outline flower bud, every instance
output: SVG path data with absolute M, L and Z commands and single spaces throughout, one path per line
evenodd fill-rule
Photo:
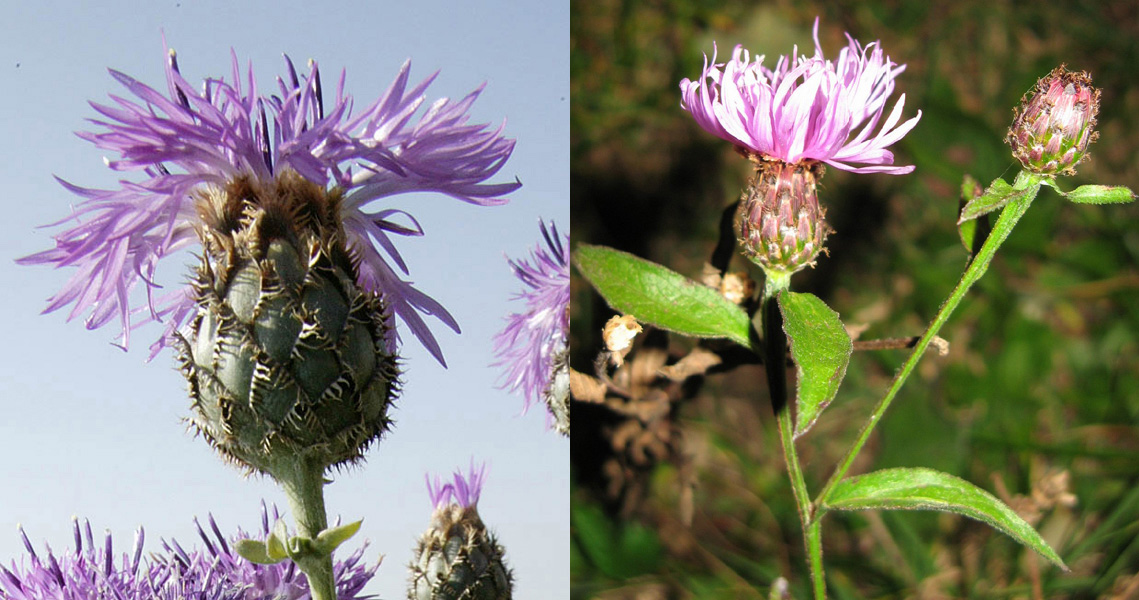
M 1092 86 L 1090 75 L 1085 72 L 1070 72 L 1062 65 L 1038 81 L 1034 91 L 1024 96 L 1020 108 L 1014 111 L 1015 118 L 1006 138 L 1013 150 L 1013 154 L 1028 171 L 1043 175 L 1074 175 L 1076 165 L 1087 159 L 1087 146 L 1098 138 L 1098 132 L 1094 131 L 1101 92 Z
M 356 268 L 346 249 L 338 214 L 338 193 L 328 192 L 289 170 L 268 184 L 240 178 L 225 188 L 204 192 L 198 202 L 202 225 L 198 230 L 205 250 L 193 287 L 196 297 L 195 313 L 179 357 L 190 386 L 194 412 L 191 424 L 224 457 L 251 470 L 276 475 L 278 466 L 300 459 L 325 468 L 355 461 L 388 427 L 387 411 L 398 390 L 396 357 L 386 351 L 389 330 L 381 297 L 358 288 Z
M 823 167 L 818 163 L 803 162 L 790 164 L 779 161 L 761 161 L 754 176 L 750 180 L 741 198 L 734 222 L 738 242 L 745 257 L 759 265 L 769 274 L 779 273 L 789 275 L 807 266 L 814 266 L 814 259 L 822 249 L 829 228 L 824 221 L 824 211 L 819 205 L 816 190 L 816 183 L 823 173 Z
M 433 487 L 428 477 L 428 489 L 434 508 L 429 528 L 420 538 L 410 567 L 409 600 L 461 600 L 468 599 L 511 600 L 513 587 L 511 570 L 505 564 L 504 549 L 487 529 L 478 514 L 477 505 L 485 472 L 485 465 L 475 468 L 473 461 L 467 476 L 456 471 L 453 483 L 442 484 L 437 477 Z

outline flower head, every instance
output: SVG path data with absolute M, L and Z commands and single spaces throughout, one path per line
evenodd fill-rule
M 472 459 L 468 472 L 465 476 L 461 471 L 455 471 L 451 482 L 444 483 L 438 474 L 432 479 L 430 475 L 425 475 L 429 496 L 435 509 L 443 508 L 451 504 L 456 504 L 464 509 L 477 506 L 482 487 L 485 477 L 486 467 L 485 463 L 476 467 Z
M 846 171 L 861 173 L 876 172 L 903 174 L 911 172 L 914 166 L 893 166 L 893 153 L 886 149 L 909 132 L 920 119 L 921 113 L 899 125 L 906 95 L 902 95 L 884 122 L 878 127 L 896 78 L 906 67 L 890 61 L 876 41 L 864 47 L 848 34 L 848 44 L 833 62 L 825 59 L 818 38 L 818 18 L 814 25 L 815 55 L 799 55 L 796 47 L 791 56 L 781 56 L 772 70 L 763 65 L 764 55 L 751 59 L 748 51 L 737 45 L 729 62 L 717 64 L 715 50 L 710 66 L 706 60 L 699 80 L 682 80 L 682 105 L 704 130 L 730 142 L 754 160 L 776 160 L 792 164 L 807 160 L 823 162 Z
M 565 360 L 569 322 L 568 308 L 570 299 L 569 254 L 568 235 L 559 235 L 556 225 L 539 222 L 544 243 L 539 243 L 531 253 L 529 260 L 510 260 L 509 265 L 526 288 L 514 298 L 525 303 L 525 311 L 508 315 L 506 327 L 495 336 L 496 366 L 504 367 L 500 386 L 512 392 L 521 390 L 525 398 L 524 411 L 548 395 L 557 373 L 558 368 Z
M 78 133 L 80 137 L 120 157 L 106 162 L 112 170 L 137 173 L 112 190 L 83 188 L 60 180 L 67 189 L 84 198 L 71 215 L 53 225 L 67 227 L 55 236 L 55 248 L 20 259 L 23 264 L 52 264 L 76 268 L 70 280 L 49 301 L 46 313 L 71 305 L 69 320 L 89 310 L 85 325 L 92 330 L 117 319 L 122 328 L 121 345 L 126 348 L 132 328 L 149 321 L 166 321 L 165 335 L 151 348 L 154 356 L 192 316 L 193 296 L 190 286 L 158 294 L 154 277 L 160 259 L 199 242 L 196 198 L 244 178 L 269 185 L 285 172 L 294 172 L 318 186 L 334 189 L 341 198 L 338 209 L 348 250 L 357 265 L 359 287 L 376 294 L 441 363 L 443 353 L 423 317 L 430 315 L 457 332 L 458 324 L 442 305 L 404 279 L 410 270 L 392 242 L 395 236 L 423 236 L 423 229 L 411 214 L 395 209 L 368 210 L 376 200 L 403 193 L 434 192 L 477 205 L 501 205 L 520 183 L 484 183 L 499 171 L 512 152 L 515 141 L 502 137 L 502 128 L 468 124 L 468 111 L 482 87 L 456 102 L 443 98 L 427 105 L 425 92 L 435 75 L 408 89 L 410 62 L 405 62 L 385 94 L 354 115 L 352 98 L 344 93 L 345 74 L 341 72 L 333 97 L 325 97 L 318 66 L 312 61 L 302 78 L 286 56 L 286 75 L 277 79 L 276 93 L 262 93 L 256 86 L 251 65 L 243 73 L 234 53 L 231 79 L 209 78 L 197 91 L 180 74 L 173 51 L 166 65 L 166 95 L 116 70 L 110 74 L 129 94 L 111 97 L 112 104 L 91 104 L 103 118 L 91 120 L 99 131 Z M 130 298 L 141 282 L 146 300 Z M 389 344 L 394 348 L 399 334 L 393 334 Z
M 1025 168 L 1035 173 L 1049 175 L 1075 175 L 1075 166 L 1088 158 L 1087 147 L 1099 137 L 1095 129 L 1100 95 L 1100 91 L 1091 85 L 1090 75 L 1085 72 L 1070 72 L 1062 65 L 1039 80 L 1034 90 L 1025 95 L 1006 139 L 1013 149 L 1013 154 Z

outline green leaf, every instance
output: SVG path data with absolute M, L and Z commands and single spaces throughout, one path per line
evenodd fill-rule
M 336 527 L 325 529 L 318 534 L 315 543 L 315 548 L 316 552 L 322 555 L 331 555 L 336 548 L 349 539 L 358 532 L 362 524 L 362 519 L 353 523 Z
M 783 318 L 783 328 L 787 335 L 792 356 L 797 368 L 796 418 L 794 436 L 799 437 L 811 428 L 821 413 L 834 398 L 845 375 L 853 347 L 852 341 L 842 324 L 839 315 L 814 295 L 806 293 L 782 292 L 778 299 Z
M 601 246 L 580 245 L 574 253 L 575 264 L 583 276 L 588 279 L 614 310 L 631 315 L 639 321 L 683 335 L 702 338 L 726 338 L 746 347 L 751 347 L 751 325 L 747 313 L 714 290 L 657 264 L 624 252 Z
M 303 536 L 294 536 L 288 540 L 287 545 L 289 556 L 295 559 L 305 557 L 316 556 L 313 539 Z
M 1015 186 L 1009 184 L 999 177 L 984 192 L 980 197 L 976 197 L 966 203 L 961 212 L 958 224 L 974 219 L 1004 207 L 1008 202 L 1026 195 L 1031 191 L 1037 189 L 1038 185 L 1033 179 L 1034 184 L 1027 187 L 1021 187 L 1022 178 L 1018 178 Z
M 1031 526 L 993 495 L 966 481 L 946 473 L 924 468 L 898 468 L 882 470 L 843 480 L 836 484 L 823 504 L 823 509 L 850 510 L 883 509 L 892 510 L 932 510 L 957 513 L 986 523 L 1034 550 L 1064 570 L 1069 570 L 1060 558 Z
M 965 206 L 983 193 L 979 185 L 975 178 L 967 173 L 962 180 L 961 193 L 962 202 L 959 211 L 963 211 Z M 971 254 L 973 253 L 977 227 L 977 220 L 973 219 L 969 219 L 958 223 L 959 236 L 966 250 Z
M 282 520 L 278 520 L 275 524 L 272 531 L 265 542 L 268 556 L 273 559 L 277 560 L 281 560 L 289 556 L 288 550 L 285 543 L 288 538 L 286 523 Z
M 1129 188 L 1122 186 L 1088 185 L 1083 185 L 1065 194 L 1068 199 L 1078 203 L 1087 204 L 1105 204 L 1126 203 L 1135 200 L 1136 196 Z
M 266 544 L 262 542 L 250 539 L 240 539 L 235 544 L 235 549 L 238 554 L 244 558 L 256 564 L 271 565 L 283 561 L 285 557 L 274 558 L 268 553 Z

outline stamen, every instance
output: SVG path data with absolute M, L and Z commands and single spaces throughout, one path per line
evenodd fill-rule
M 263 101 L 258 99 L 259 116 L 260 124 L 260 134 L 259 138 L 260 148 L 265 165 L 271 175 L 273 172 L 273 162 L 266 114 Z
M 185 109 L 190 110 L 190 105 L 184 92 L 175 84 L 173 87 L 179 102 Z M 168 53 L 168 60 L 171 70 L 176 74 L 180 75 L 180 73 L 177 62 L 176 53 L 173 49 L 170 49 Z
M 323 100 L 322 97 L 322 88 L 320 80 L 319 71 L 314 60 L 311 59 L 307 62 L 313 75 L 312 82 L 313 91 L 316 99 L 317 121 L 324 118 Z

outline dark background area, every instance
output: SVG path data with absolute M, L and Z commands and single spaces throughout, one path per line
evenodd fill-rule
M 824 3 L 573 0 L 571 36 L 572 114 L 572 242 L 608 245 L 643 256 L 697 280 L 717 241 L 720 213 L 738 197 L 750 168 L 726 143 L 702 131 L 680 105 L 679 80 L 697 77 L 714 40 L 724 57 L 737 42 L 773 62 L 796 44 L 810 54 L 812 21 L 818 15 L 824 56 L 834 58 L 849 33 L 865 45 L 878 39 L 893 61 L 907 64 L 888 107 L 905 92 L 905 119 L 923 110 L 921 122 L 895 147 L 896 163 L 917 165 L 910 176 L 858 175 L 828 168 L 819 193 L 834 232 L 816 266 L 793 277 L 793 290 L 813 292 L 835 309 L 847 325 L 866 326 L 862 339 L 919 335 L 956 282 L 968 259 L 955 228 L 961 178 L 969 173 L 983 184 L 1020 170 L 1003 138 L 1021 96 L 1056 65 L 1088 71 L 1102 92 L 1098 140 L 1076 178 L 1061 178 L 1065 188 L 1091 182 L 1139 187 L 1139 43 L 1139 4 L 1132 2 L 1017 3 L 1005 1 Z M 952 345 L 948 357 L 926 354 L 853 471 L 920 465 L 954 473 L 1004 498 L 1023 513 L 1073 569 L 1064 574 L 987 526 L 958 516 L 929 513 L 851 513 L 827 516 L 823 550 L 833 598 L 1139 598 L 1139 206 L 1076 206 L 1045 189 L 942 332 Z M 639 463 L 634 475 L 610 471 L 613 431 L 629 419 L 599 406 L 574 403 L 573 598 L 763 598 L 776 576 L 788 577 L 795 598 L 807 598 L 802 539 L 759 366 L 748 366 L 707 378 L 694 396 L 679 390 L 666 419 L 666 450 Z M 904 351 L 856 352 L 839 396 L 799 446 L 811 493 L 817 491 L 906 356 Z M 592 373 L 602 325 L 613 313 L 575 272 L 573 283 L 572 367 Z M 675 336 L 654 342 L 678 354 L 692 344 Z M 731 269 L 750 269 L 738 256 Z

